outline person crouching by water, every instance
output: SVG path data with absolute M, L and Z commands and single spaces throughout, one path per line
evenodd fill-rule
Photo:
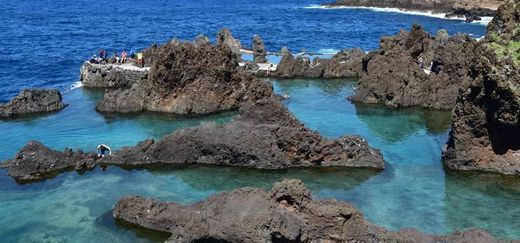
M 111 148 L 104 144 L 99 144 L 97 148 L 98 158 L 100 158 L 104 157 L 108 155 L 111 155 Z

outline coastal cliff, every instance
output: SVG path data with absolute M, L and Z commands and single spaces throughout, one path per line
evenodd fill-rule
M 456 106 L 453 114 L 451 135 L 444 156 L 444 163 L 449 169 L 486 171 L 507 174 L 520 175 L 520 22 L 520 2 L 511 0 L 498 9 L 497 15 L 488 26 L 488 33 L 476 52 L 481 53 L 475 59 L 471 67 L 469 83 L 468 87 L 460 90 Z
M 359 211 L 351 204 L 334 200 L 314 200 L 311 193 L 300 180 L 291 179 L 275 183 L 271 190 L 247 187 L 212 196 L 203 201 L 190 205 L 182 205 L 171 202 L 163 202 L 138 196 L 130 196 L 120 199 L 113 209 L 113 217 L 120 222 L 172 234 L 167 242 L 351 242 L 499 242 L 496 238 L 482 230 L 474 229 L 463 232 L 455 232 L 446 236 L 427 235 L 414 230 L 405 230 L 393 232 L 369 223 Z
M 505 2 L 505 0 L 338 0 L 335 2 L 330 4 L 326 4 L 326 6 L 333 7 L 341 6 L 364 7 L 398 8 L 403 10 L 422 11 L 431 11 L 443 13 L 447 13 L 452 16 L 465 16 L 469 22 L 476 19 L 481 16 L 492 16 L 501 4 Z

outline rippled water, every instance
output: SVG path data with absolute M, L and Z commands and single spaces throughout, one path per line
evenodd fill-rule
M 381 173 L 368 170 L 335 169 L 265 171 L 207 167 L 173 168 L 167 171 L 147 170 L 124 170 L 113 166 L 105 170 L 97 169 L 80 175 L 74 172 L 61 174 L 56 178 L 33 184 L 18 185 L 0 169 L 0 242 L 146 242 L 164 239 L 164 235 L 123 227 L 112 220 L 110 211 L 114 203 L 122 196 L 136 194 L 184 203 L 193 203 L 217 192 L 245 186 L 269 187 L 275 181 L 285 178 L 302 178 L 317 198 L 333 198 L 353 202 L 372 222 L 394 230 L 413 227 L 428 233 L 445 233 L 458 229 L 481 227 L 502 238 L 520 238 L 520 179 L 488 174 L 448 172 L 441 165 L 441 149 L 448 136 L 450 113 L 414 109 L 390 110 L 378 106 L 354 105 L 344 99 L 353 92 L 354 82 L 347 80 L 274 80 L 276 92 L 291 94 L 291 99 L 286 104 L 293 113 L 309 127 L 330 138 L 348 134 L 364 135 L 372 146 L 382 150 L 388 167 Z M 271 51 L 287 45 L 295 51 L 302 50 L 329 52 L 348 47 L 376 48 L 381 35 L 396 33 L 400 28 L 409 28 L 412 23 L 421 23 L 431 33 L 446 27 L 450 33 L 464 32 L 479 36 L 483 35 L 485 26 L 422 16 L 356 9 L 323 10 L 305 7 L 321 2 L 312 0 L 266 1 L 160 1 L 119 0 L 103 2 L 88 0 L 70 2 L 45 0 L 25 1 L 4 0 L 0 9 L 0 100 L 8 100 L 24 87 L 57 87 L 65 92 L 66 110 L 46 116 L 0 121 L 0 160 L 10 158 L 29 140 L 38 139 L 56 150 L 68 147 L 92 150 L 100 143 L 106 143 L 115 148 L 132 144 L 149 137 L 159 138 L 170 131 L 208 121 L 226 122 L 236 113 L 227 113 L 204 117 L 185 117 L 151 113 L 129 116 L 104 116 L 94 111 L 95 102 L 100 98 L 101 92 L 69 88 L 78 80 L 80 63 L 101 47 L 116 50 L 145 47 L 154 42 L 162 42 L 174 37 L 191 39 L 202 32 L 213 37 L 219 28 L 228 27 L 248 46 L 252 34 L 261 34 Z

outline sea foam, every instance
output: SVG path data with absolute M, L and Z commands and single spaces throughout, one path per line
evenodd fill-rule
M 364 9 L 373 11 L 378 12 L 388 12 L 405 14 L 421 16 L 451 20 L 465 21 L 465 18 L 455 17 L 450 18 L 446 17 L 446 13 L 434 13 L 431 11 L 410 11 L 397 8 L 389 8 L 375 7 L 353 6 L 330 6 L 315 4 L 314 4 L 303 7 L 303 8 L 308 9 L 322 9 L 326 10 L 335 9 Z M 481 20 L 475 21 L 471 23 L 477 24 L 486 25 L 492 20 L 492 17 L 481 17 Z

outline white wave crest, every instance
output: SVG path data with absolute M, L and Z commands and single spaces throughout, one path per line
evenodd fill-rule
M 405 14 L 421 16 L 444 19 L 453 20 L 465 21 L 465 18 L 457 17 L 452 17 L 450 18 L 446 17 L 446 13 L 434 13 L 431 11 L 413 11 L 405 10 L 397 8 L 387 8 L 375 7 L 353 6 L 328 6 L 324 5 L 312 4 L 302 8 L 309 9 L 326 9 L 324 10 L 331 9 L 364 9 L 373 11 L 378 12 L 388 12 Z M 480 17 L 483 19 L 475 21 L 471 23 L 486 25 L 492 20 L 492 17 Z
M 69 90 L 72 90 L 83 87 L 83 85 L 81 81 L 76 81 L 78 82 L 74 82 L 70 87 Z

